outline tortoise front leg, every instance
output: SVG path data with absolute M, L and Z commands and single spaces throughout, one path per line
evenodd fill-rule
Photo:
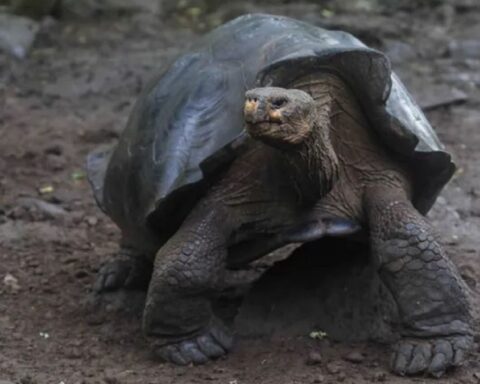
M 121 242 L 119 250 L 113 259 L 104 264 L 99 270 L 93 287 L 93 291 L 98 294 L 108 291 L 113 291 L 121 289 L 134 289 L 147 290 L 153 266 L 151 260 L 147 257 L 145 253 L 132 246 Z
M 220 210 L 204 205 L 194 210 L 174 236 L 158 251 L 154 264 L 154 269 L 148 293 L 143 320 L 144 332 L 151 342 L 156 354 L 165 360 L 181 365 L 192 363 L 201 364 L 225 354 L 232 346 L 232 337 L 230 331 L 212 313 L 210 298 L 222 281 L 227 255 L 226 242 L 230 234 L 227 217 Z
M 407 198 L 403 191 L 378 186 L 367 191 L 367 207 L 373 256 L 379 267 L 380 276 L 393 295 L 398 305 L 402 323 L 401 335 L 403 338 L 398 344 L 393 355 L 392 370 L 399 375 L 413 375 L 425 372 L 437 377 L 441 376 L 448 368 L 461 365 L 472 344 L 472 321 L 467 298 L 467 289 L 458 272 L 433 234 L 430 226 L 422 215 L 418 213 Z

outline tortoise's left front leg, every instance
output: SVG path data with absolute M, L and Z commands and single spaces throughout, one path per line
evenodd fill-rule
M 437 377 L 441 376 L 448 368 L 461 365 L 472 345 L 472 321 L 467 298 L 467 289 L 458 272 L 433 234 L 431 227 L 422 215 L 416 211 L 402 190 L 377 186 L 367 191 L 366 207 L 370 226 L 373 257 L 379 265 L 380 276 L 392 293 L 397 303 L 402 323 L 401 335 L 403 338 L 398 344 L 393 355 L 392 368 L 395 373 L 402 375 L 412 375 L 426 372 Z
M 227 242 L 230 232 L 229 217 L 222 210 L 219 203 L 215 206 L 201 201 L 178 230 L 157 253 L 144 311 L 143 322 L 144 331 L 151 343 L 156 354 L 165 360 L 180 365 L 201 364 L 226 354 L 232 346 L 232 333 L 212 312 L 211 300 L 223 281 L 227 252 Z

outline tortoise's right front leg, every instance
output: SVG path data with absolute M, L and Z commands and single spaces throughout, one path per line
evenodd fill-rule
M 225 325 L 213 315 L 210 300 L 220 283 L 224 273 L 227 253 L 226 244 L 230 232 L 225 214 L 204 205 L 194 210 L 174 236 L 158 251 L 154 264 L 154 269 L 148 293 L 143 320 L 144 333 L 151 342 L 156 354 L 165 360 L 181 365 L 205 363 L 210 359 L 222 356 L 232 347 L 232 335 Z

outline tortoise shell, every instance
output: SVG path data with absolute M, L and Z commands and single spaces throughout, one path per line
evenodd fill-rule
M 217 171 L 226 165 L 242 152 L 242 143 L 248 140 L 243 129 L 243 105 L 245 91 L 253 87 L 268 86 L 288 87 L 297 77 L 320 70 L 334 71 L 348 83 L 358 98 L 368 119 L 388 148 L 410 163 L 415 176 L 413 203 L 423 214 L 429 210 L 441 189 L 452 176 L 455 166 L 420 109 L 398 78 L 391 70 L 389 61 L 384 54 L 368 47 L 348 33 L 323 29 L 290 18 L 260 14 L 253 14 L 240 17 L 223 25 L 207 34 L 196 43 L 194 49 L 180 56 L 152 82 L 139 98 L 116 147 L 111 151 L 95 151 L 87 158 L 87 168 L 96 199 L 101 208 L 125 231 L 135 228 L 141 232 L 153 215 L 161 221 L 168 217 L 170 228 L 181 222 Z

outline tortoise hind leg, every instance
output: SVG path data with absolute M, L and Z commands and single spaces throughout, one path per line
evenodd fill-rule
M 93 288 L 94 292 L 99 293 L 118 290 L 123 288 L 128 289 L 133 289 L 146 290 L 150 281 L 153 267 L 152 258 L 148 256 L 148 252 L 141 250 L 130 243 L 124 237 L 120 244 L 120 248 L 114 258 L 103 265 L 99 270 Z
M 150 341 L 156 354 L 164 360 L 180 365 L 205 363 L 209 360 L 226 354 L 232 345 L 232 337 L 229 330 L 212 314 L 211 301 L 212 296 L 222 285 L 227 255 L 227 240 L 230 233 L 227 215 L 221 213 L 219 209 L 213 209 L 200 203 L 199 209 L 195 209 L 178 230 L 157 253 L 144 311 L 143 324 L 144 332 Z
M 427 373 L 439 378 L 447 369 L 462 364 L 466 354 L 472 345 L 472 321 L 467 298 L 467 289 L 453 264 L 446 255 L 444 250 L 436 240 L 429 225 L 422 215 L 418 213 L 407 198 L 404 190 L 385 187 L 374 187 L 367 191 L 367 210 L 370 228 L 373 257 L 378 264 L 380 276 L 393 295 L 398 305 L 401 321 L 401 339 L 395 349 L 392 362 L 392 370 L 399 375 L 411 375 Z

